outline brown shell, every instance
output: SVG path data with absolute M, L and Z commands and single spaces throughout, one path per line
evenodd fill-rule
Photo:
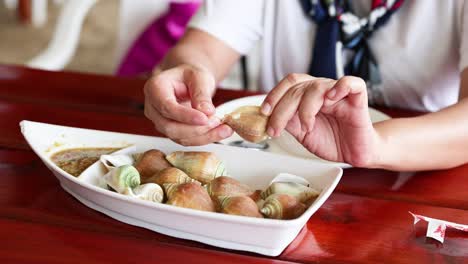
M 179 169 L 174 167 L 170 167 L 162 170 L 158 172 L 154 175 L 146 180 L 149 184 L 149 182 L 158 184 L 162 186 L 163 184 L 170 183 L 177 183 L 177 184 L 193 182 L 199 183 L 199 182 L 189 177 L 186 173 Z
M 258 208 L 256 203 L 250 197 L 246 196 L 233 196 L 229 197 L 219 197 L 220 208 L 220 212 L 222 213 L 234 215 L 247 216 L 260 218 L 264 218 L 263 217 Z
M 268 138 L 266 131 L 269 117 L 261 114 L 259 106 L 242 106 L 231 113 L 224 116 L 223 122 L 229 126 L 240 136 L 244 139 L 251 142 L 257 143 L 262 141 Z
M 299 217 L 306 210 L 306 206 L 293 196 L 286 194 L 272 194 L 266 199 L 261 212 L 264 216 L 268 218 L 279 219 L 293 219 Z
M 253 193 L 248 186 L 230 177 L 225 176 L 221 176 L 214 179 L 207 184 L 205 186 L 209 195 L 213 197 L 226 196 L 236 196 L 249 195 Z
M 176 151 L 166 156 L 166 158 L 173 166 L 178 168 L 185 172 L 188 176 L 204 184 L 208 183 L 216 177 L 226 175 L 226 172 L 224 164 L 221 160 L 217 158 L 215 154 L 210 152 L 190 152 Z
M 261 193 L 264 191 L 260 190 L 256 190 L 251 194 L 248 196 L 256 202 L 259 202 L 257 201 L 262 200 Z
M 211 198 L 203 187 L 199 184 L 193 182 L 191 183 L 187 183 L 179 184 L 169 183 L 163 185 L 166 193 L 167 199 L 167 204 L 168 204 L 180 207 L 189 208 L 197 210 L 215 212 L 215 206 Z
M 145 152 L 139 156 L 135 163 L 135 167 L 139 172 L 141 177 L 142 183 L 147 183 L 147 179 L 154 175 L 156 173 L 166 168 L 171 167 L 171 165 L 165 158 L 165 153 L 162 152 L 156 149 L 152 149 Z
M 312 202 L 320 195 L 320 191 L 314 189 L 310 187 L 294 182 L 274 182 L 263 192 L 261 193 L 261 197 L 264 199 L 273 194 L 282 193 L 291 195 L 297 198 L 302 203 Z

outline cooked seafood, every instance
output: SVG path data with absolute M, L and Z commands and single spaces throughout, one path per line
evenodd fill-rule
M 131 189 L 137 187 L 140 183 L 140 176 L 136 168 L 130 165 L 125 165 L 113 169 L 103 176 L 103 177 L 107 184 L 111 187 L 117 192 L 122 194 L 126 194 L 133 193 Z
M 192 183 L 175 184 L 173 183 L 163 184 L 167 198 L 167 204 L 168 204 L 180 207 L 189 208 L 197 210 L 208 211 L 215 212 L 215 206 L 213 202 L 205 189 L 200 185 L 196 183 L 192 182 Z
M 146 182 L 150 182 L 162 185 L 166 183 L 178 183 L 178 184 L 182 183 L 195 182 L 200 183 L 194 179 L 190 178 L 186 173 L 179 169 L 174 167 L 170 167 L 162 170 L 158 172 L 154 175 L 146 180 Z
M 266 199 L 262 209 L 259 211 L 268 218 L 279 219 L 293 219 L 299 217 L 306 210 L 306 206 L 293 196 L 286 194 L 272 194 Z
M 250 197 L 246 196 L 223 196 L 219 197 L 220 211 L 222 213 L 235 215 L 248 216 L 260 218 L 263 218 L 263 215 L 260 213 L 256 203 Z
M 166 168 L 171 167 L 171 165 L 165 158 L 165 154 L 159 150 L 155 149 L 151 149 L 136 157 L 138 158 L 135 163 L 135 167 L 139 172 L 143 183 L 147 182 L 146 180 L 152 176 L 156 173 Z
M 223 196 L 236 196 L 249 195 L 253 193 L 248 186 L 230 177 L 225 176 L 221 176 L 214 179 L 208 183 L 204 186 L 210 196 L 214 197 Z
M 244 139 L 251 142 L 257 143 L 262 141 L 268 138 L 266 131 L 268 121 L 268 117 L 260 113 L 260 106 L 242 106 L 237 109 L 231 113 L 224 116 L 223 122 L 229 126 L 240 136 Z
M 190 152 L 176 151 L 165 157 L 173 166 L 178 168 L 185 172 L 188 176 L 204 184 L 205 184 L 217 177 L 227 175 L 224 163 L 216 157 L 215 153 L 207 152 Z

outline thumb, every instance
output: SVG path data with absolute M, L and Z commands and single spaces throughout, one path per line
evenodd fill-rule
M 208 116 L 214 115 L 215 108 L 212 102 L 212 97 L 214 93 L 215 87 L 215 80 L 212 74 L 207 71 L 191 69 L 187 77 L 189 78 L 188 83 L 188 88 L 191 100 L 192 107 L 202 112 Z

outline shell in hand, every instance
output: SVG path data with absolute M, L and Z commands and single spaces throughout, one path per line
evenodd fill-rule
M 204 184 L 208 183 L 215 178 L 219 176 L 227 175 L 224 163 L 216 157 L 217 156 L 210 152 L 190 152 L 176 151 L 165 157 L 173 166 L 178 168 L 185 172 L 188 176 Z
M 177 184 L 184 183 L 195 182 L 199 183 L 199 182 L 189 177 L 186 173 L 179 169 L 174 167 L 170 167 L 162 170 L 158 172 L 154 175 L 146 180 L 146 182 L 150 183 L 155 183 L 161 185 L 162 185 L 166 183 L 179 183 Z
M 176 184 L 172 183 L 164 184 L 163 186 L 165 190 L 167 198 L 167 204 L 168 204 L 180 207 L 189 208 L 197 210 L 215 212 L 215 206 L 213 202 L 205 189 L 199 184 L 193 182 L 191 183 Z
M 104 179 L 109 186 L 119 193 L 124 194 L 128 194 L 133 191 L 130 189 L 137 187 L 140 183 L 140 177 L 139 173 L 136 168 L 130 165 L 125 165 L 113 169 L 103 176 Z
M 135 163 L 135 167 L 139 172 L 143 183 L 147 182 L 146 180 L 152 176 L 156 173 L 168 167 L 171 167 L 171 165 L 165 158 L 165 153 L 162 152 L 156 149 L 151 149 L 138 156 Z
M 225 196 L 237 196 L 248 195 L 253 194 L 251 190 L 248 185 L 243 184 L 236 180 L 230 177 L 225 176 L 221 176 L 214 179 L 208 183 L 204 186 L 210 196 L 214 197 Z
M 242 106 L 237 109 L 233 112 L 224 116 L 223 122 L 229 126 L 240 136 L 244 139 L 251 142 L 256 143 L 260 142 L 268 138 L 266 131 L 268 121 L 268 117 L 260 113 L 260 106 Z
M 139 198 L 144 200 L 161 203 L 163 201 L 164 197 L 164 193 L 162 188 L 158 184 L 152 183 L 147 183 L 138 186 L 132 190 L 134 195 Z
M 300 202 L 305 203 L 312 201 L 321 193 L 313 188 L 297 183 L 293 182 L 273 182 L 261 195 L 262 198 L 265 199 L 273 194 L 288 194 L 293 196 L 297 198 Z
M 250 197 L 246 196 L 222 196 L 224 197 L 219 197 L 220 211 L 222 213 L 234 215 L 248 216 L 252 217 L 263 218 L 263 217 L 259 210 L 256 203 Z
M 263 215 L 268 218 L 279 219 L 293 219 L 299 217 L 306 210 L 306 206 L 293 196 L 286 194 L 272 194 L 266 199 L 262 209 L 260 210 Z

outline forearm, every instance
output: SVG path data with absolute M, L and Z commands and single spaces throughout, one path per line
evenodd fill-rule
M 170 50 L 161 63 L 156 69 L 156 71 L 169 69 L 183 64 L 187 64 L 210 72 L 215 77 L 216 82 L 220 82 L 227 74 L 234 63 L 239 59 L 240 55 L 234 50 L 218 39 L 202 31 L 195 29 L 188 29 L 184 36 L 175 47 Z
M 439 169 L 451 168 L 468 162 L 468 98 L 452 106 L 438 112 L 432 113 L 418 117 L 393 119 L 381 122 L 374 125 L 380 139 L 380 144 L 378 144 L 376 159 L 371 166 L 386 169 L 402 171 L 409 171 Z

